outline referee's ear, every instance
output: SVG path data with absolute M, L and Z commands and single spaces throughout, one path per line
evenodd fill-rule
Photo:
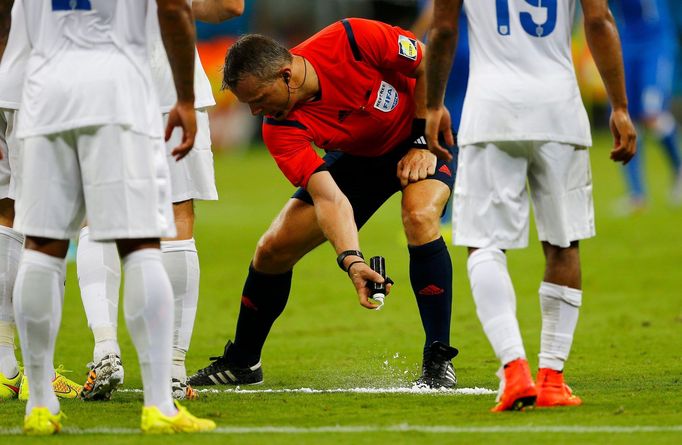
M 289 68 L 283 68 L 281 71 L 281 75 L 286 85 L 289 86 L 289 83 L 291 79 L 292 74 L 291 73 L 291 69 Z

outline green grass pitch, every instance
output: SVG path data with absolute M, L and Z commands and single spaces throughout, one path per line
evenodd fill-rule
M 499 414 L 488 413 L 495 395 L 328 392 L 324 393 L 284 392 L 202 393 L 200 400 L 185 403 L 194 414 L 210 417 L 219 424 L 219 434 L 173 438 L 143 438 L 137 434 L 143 395 L 137 392 L 120 392 L 108 403 L 61 402 L 71 433 L 50 439 L 56 443 L 168 443 L 281 443 L 304 444 L 349 443 L 682 443 L 682 210 L 666 203 L 670 176 L 658 149 L 652 145 L 647 152 L 647 168 L 652 199 L 648 212 L 630 217 L 615 216 L 612 205 L 623 192 L 621 172 L 608 158 L 609 138 L 601 134 L 592 155 L 598 237 L 582 243 L 584 302 L 571 357 L 565 370 L 568 382 L 585 403 L 582 407 Z M 248 389 L 329 389 L 406 387 L 417 376 L 423 339 L 418 313 L 408 281 L 408 257 L 400 222 L 399 197 L 393 197 L 361 232 L 361 246 L 368 256 L 380 254 L 387 258 L 387 268 L 396 285 L 381 312 L 367 311 L 359 306 L 351 284 L 335 263 L 333 250 L 326 244 L 309 255 L 296 267 L 289 306 L 273 328 L 263 356 L 265 384 Z M 221 201 L 197 204 L 196 236 L 201 262 L 201 295 L 197 320 L 187 363 L 189 373 L 207 364 L 209 355 L 219 355 L 226 340 L 233 337 L 243 282 L 255 244 L 293 190 L 264 150 L 255 150 L 242 155 L 217 156 L 215 165 Z M 460 388 L 496 388 L 496 360 L 478 322 L 468 286 L 464 249 L 451 247 L 454 270 L 454 295 L 452 343 L 462 351 L 455 361 Z M 533 226 L 530 249 L 510 252 L 508 258 L 518 300 L 518 313 L 531 367 L 536 368 L 540 329 L 540 313 L 537 292 L 544 264 Z M 68 375 L 82 383 L 85 378 L 85 365 L 91 358 L 92 342 L 79 297 L 74 265 L 70 263 L 62 325 L 58 340 L 55 362 L 75 371 Z M 125 390 L 141 388 L 137 359 L 121 315 L 119 330 L 126 373 Z M 25 405 L 17 400 L 0 403 L 0 433 L 13 433 L 21 426 Z M 45 441 L 13 435 L 0 437 L 1 444 Z M 91 435 L 95 427 L 108 437 Z

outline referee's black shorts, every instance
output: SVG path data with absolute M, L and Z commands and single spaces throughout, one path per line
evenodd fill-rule
M 397 164 L 411 147 L 410 143 L 379 157 L 363 157 L 350 155 L 342 152 L 328 152 L 324 157 L 327 169 L 341 190 L 349 200 L 353 208 L 355 220 L 358 229 L 363 226 L 374 213 L 395 193 L 401 190 L 401 185 L 397 175 Z M 435 173 L 426 178 L 442 181 L 452 191 L 455 178 L 458 148 L 454 147 L 450 149 L 454 159 L 449 162 L 438 160 Z M 312 198 L 305 189 L 299 188 L 292 197 L 299 199 L 312 205 Z

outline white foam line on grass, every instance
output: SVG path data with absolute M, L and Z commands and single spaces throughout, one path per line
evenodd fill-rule
M 215 394 L 222 393 L 247 394 L 267 394 L 271 393 L 275 394 L 284 393 L 321 394 L 334 393 L 356 393 L 379 394 L 426 394 L 449 395 L 485 395 L 496 394 L 496 391 L 490 389 L 477 387 L 469 388 L 445 389 L 446 388 L 435 389 L 416 386 L 412 387 L 374 388 L 348 388 L 326 389 L 299 388 L 295 389 L 243 389 L 239 387 L 226 389 L 217 389 L 211 388 L 197 389 L 198 392 L 203 393 Z M 127 393 L 141 393 L 142 389 L 129 389 L 119 389 L 118 392 Z
M 293 434 L 350 433 L 389 433 L 414 432 L 436 434 L 491 434 L 508 433 L 512 434 L 547 433 L 584 434 L 607 433 L 623 434 L 640 433 L 682 433 L 682 425 L 659 426 L 645 425 L 635 425 L 629 426 L 609 425 L 523 426 L 494 426 L 466 427 L 443 425 L 419 425 L 399 424 L 386 426 L 370 425 L 344 426 L 340 425 L 311 427 L 264 426 L 256 427 L 219 427 L 211 433 L 216 434 Z M 125 428 L 85 428 L 65 427 L 61 434 L 82 435 L 98 434 L 129 435 L 141 434 L 139 429 Z M 0 435 L 19 435 L 23 433 L 19 427 L 13 428 L 0 428 Z

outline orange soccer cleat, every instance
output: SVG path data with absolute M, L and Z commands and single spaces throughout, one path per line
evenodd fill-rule
M 536 402 L 537 393 L 530 371 L 528 363 L 526 359 L 520 358 L 508 363 L 504 367 L 504 389 L 500 398 L 496 406 L 490 410 L 493 412 L 512 411 L 520 411 L 527 407 L 531 406 Z
M 547 368 L 540 368 L 538 372 L 536 386 L 538 395 L 536 405 L 542 407 L 567 406 L 579 406 L 583 401 L 577 396 L 573 395 L 571 389 L 564 382 L 563 371 L 558 371 Z

